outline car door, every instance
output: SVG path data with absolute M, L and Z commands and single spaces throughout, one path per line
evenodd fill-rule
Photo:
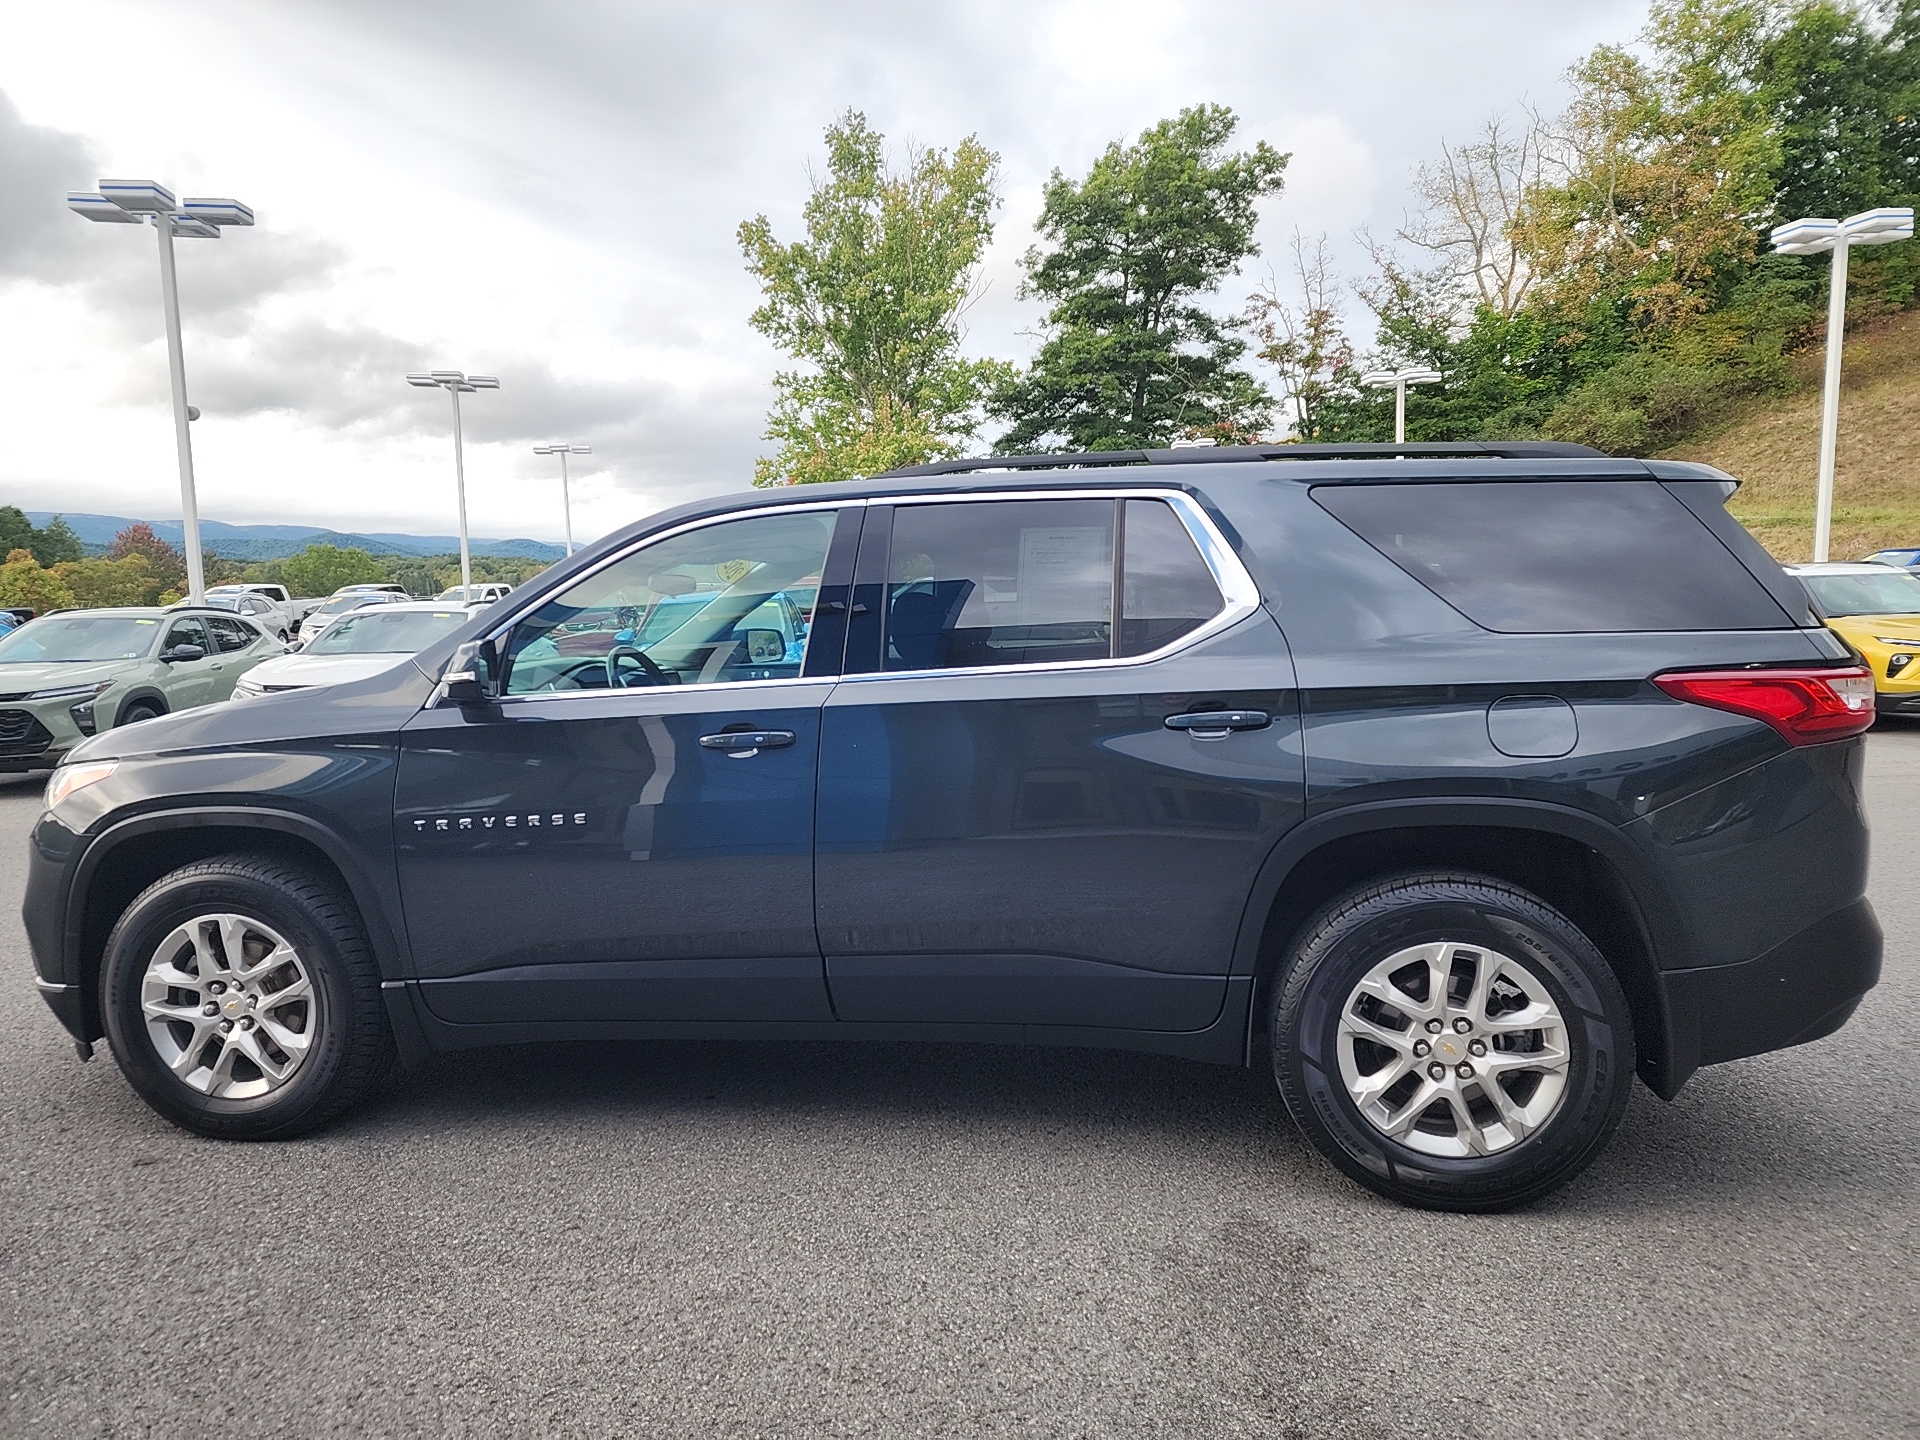
M 262 634 L 255 626 L 237 617 L 205 616 L 204 622 L 216 648 L 214 671 L 218 677 L 211 698 L 216 701 L 231 698 L 233 687 L 240 677 L 268 655 Z
M 164 666 L 161 684 L 169 710 L 179 711 L 201 706 L 226 697 L 231 687 L 221 691 L 224 663 L 203 619 L 195 616 L 181 616 L 169 621 L 157 655 Z M 193 646 L 201 652 L 200 658 L 167 660 L 167 656 L 178 652 L 182 646 Z
M 403 730 L 397 780 L 396 839 L 407 926 L 426 1004 L 449 1022 L 548 1021 L 831 1020 L 813 921 L 813 824 L 820 707 L 832 685 L 839 647 L 827 646 L 822 676 L 751 653 L 741 622 L 783 588 L 819 585 L 840 514 L 835 506 L 800 505 L 692 525 L 645 542 L 607 562 L 497 633 L 495 695 L 486 705 L 429 707 Z M 670 628 L 649 625 L 668 600 L 677 605 Z
M 1057 1025 L 1171 1031 L 1204 1029 L 1220 1014 L 1248 892 L 1277 839 L 1301 817 L 1303 784 L 1294 678 L 1284 641 L 1243 569 L 1198 506 L 1186 495 L 1055 493 L 1013 498 L 943 497 L 870 506 L 859 556 L 845 675 L 823 711 L 817 915 L 833 1003 L 841 1020 Z

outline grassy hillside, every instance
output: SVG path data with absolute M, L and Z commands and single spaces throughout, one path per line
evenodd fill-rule
M 1844 352 L 1831 559 L 1852 559 L 1887 545 L 1920 545 L 1920 313 L 1908 313 L 1849 334 Z M 1664 453 L 1662 457 L 1707 462 L 1744 481 L 1729 507 L 1783 562 L 1810 560 L 1820 412 L 1821 349 L 1797 357 L 1795 391 L 1733 405 L 1722 422 Z

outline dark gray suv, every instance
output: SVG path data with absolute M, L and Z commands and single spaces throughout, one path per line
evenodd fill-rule
M 1861 736 L 1873 719 L 1872 678 L 1809 610 L 1806 595 L 1722 509 L 1734 481 L 1700 465 L 1610 459 L 1571 445 L 1204 449 L 957 461 L 855 483 L 761 492 L 680 507 L 607 538 L 501 601 L 442 644 L 375 678 L 153 721 L 81 745 L 55 775 L 35 834 L 25 913 L 43 993 L 84 1052 L 103 1034 L 134 1088 L 172 1121 L 215 1137 L 285 1137 L 338 1114 L 390 1066 L 445 1049 L 564 1038 L 863 1037 L 1117 1046 L 1271 1070 L 1298 1124 L 1353 1179 L 1406 1203 L 1471 1211 L 1521 1203 L 1568 1181 L 1605 1146 L 1636 1074 L 1667 1098 L 1699 1067 L 1828 1035 L 1877 980 L 1881 936 L 1866 899 Z

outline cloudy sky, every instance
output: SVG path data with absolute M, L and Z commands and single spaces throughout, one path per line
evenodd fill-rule
M 595 446 L 575 486 L 577 533 L 598 534 L 665 504 L 747 484 L 779 358 L 745 323 L 757 297 L 733 237 L 739 221 L 761 211 L 793 237 L 825 123 L 854 106 L 893 140 L 944 146 L 971 132 L 1001 155 L 1004 205 L 969 322 L 972 352 L 1025 360 L 1039 312 L 1017 296 L 1019 266 L 1048 172 L 1082 173 L 1105 145 L 1195 102 L 1232 105 L 1243 131 L 1293 153 L 1286 189 L 1263 213 L 1265 255 L 1231 291 L 1243 295 L 1296 229 L 1330 232 L 1351 260 L 1356 227 L 1390 235 L 1408 203 L 1411 167 L 1495 110 L 1560 100 L 1564 68 L 1596 42 L 1628 40 L 1644 20 L 1645 0 L 1038 0 L 649 3 L 645 0 L 287 0 L 204 3 L 0 0 L 0 492 L 22 508 L 178 516 L 153 234 L 70 216 L 63 194 L 104 177 L 155 178 L 181 194 L 240 197 L 257 210 L 258 228 L 177 245 L 202 514 L 215 520 L 449 532 L 454 508 L 445 396 L 404 386 L 406 370 L 450 367 L 501 375 L 502 390 L 469 399 L 467 469 L 474 534 L 559 538 L 558 482 L 530 445 L 557 438 Z

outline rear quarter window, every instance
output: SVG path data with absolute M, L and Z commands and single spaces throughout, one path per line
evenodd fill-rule
M 1312 490 L 1317 503 L 1405 571 L 1484 629 L 1512 633 L 1559 633 L 1775 629 L 1794 623 L 1753 573 L 1678 499 L 1654 479 L 1325 485 Z

